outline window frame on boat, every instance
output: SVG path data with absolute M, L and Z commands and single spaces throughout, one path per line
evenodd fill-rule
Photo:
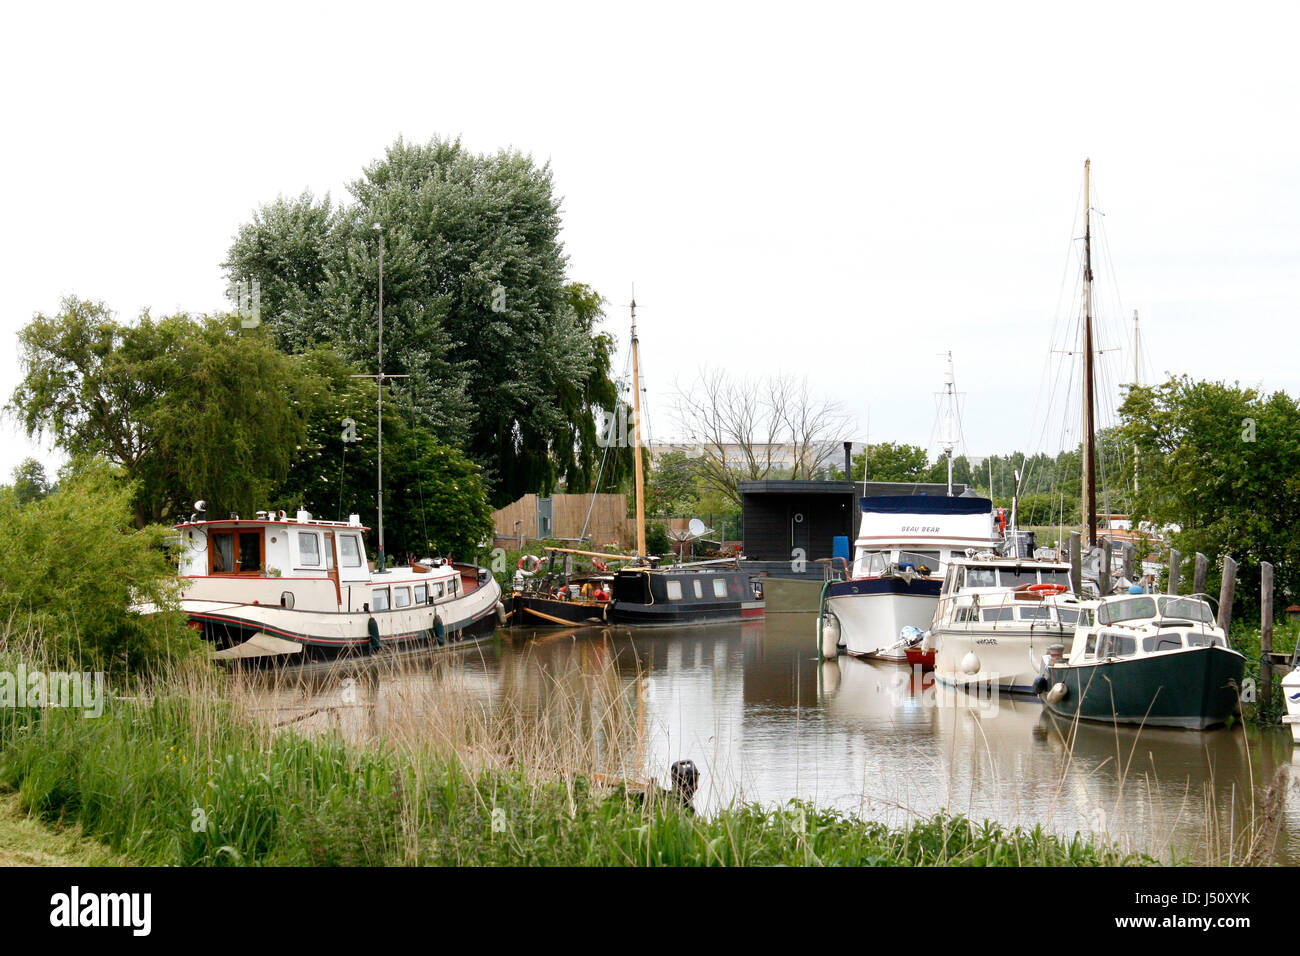
M 715 598 L 725 599 L 728 595 L 727 578 L 719 576 L 714 578 L 713 583 L 713 590 Z
M 394 609 L 401 609 L 413 606 L 412 605 L 411 587 L 401 586 L 395 586 L 391 588 Z
M 262 528 L 231 528 L 211 531 L 209 537 L 208 558 L 208 575 L 213 576 L 255 576 L 261 574 L 265 566 L 265 542 Z M 220 555 L 219 539 L 227 535 L 231 540 L 231 562 L 237 570 L 216 570 L 216 558 Z M 256 567 L 251 570 L 244 570 L 242 535 L 243 539 L 256 539 L 258 551 Z
M 372 587 L 370 607 L 372 612 L 377 611 L 386 611 L 392 609 L 392 605 L 388 587 L 384 586 L 382 587 Z
M 693 580 L 695 598 L 698 600 L 703 600 L 703 587 L 702 582 L 698 577 Z
M 665 592 L 668 600 L 672 600 L 679 601 L 683 599 L 683 594 L 680 579 L 670 579 L 665 581 Z
M 365 566 L 364 550 L 357 535 L 351 534 L 340 534 L 336 539 L 339 549 L 339 566 L 345 568 L 360 568 Z M 349 561 L 349 543 L 354 548 L 355 562 Z
M 423 583 L 419 583 L 414 586 L 413 594 L 416 605 L 423 605 L 429 603 L 429 588 L 427 584 Z
M 322 546 L 320 534 L 314 531 L 296 530 L 295 548 L 298 560 L 295 566 L 305 569 L 320 570 L 324 565 L 323 558 L 324 550 Z M 310 542 L 314 553 L 315 560 L 309 560 L 308 552 L 303 546 L 304 541 Z

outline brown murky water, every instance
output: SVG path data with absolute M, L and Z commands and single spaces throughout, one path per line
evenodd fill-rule
M 697 806 L 706 810 L 740 798 L 771 805 L 798 798 L 891 824 L 942 810 L 1064 833 L 1094 832 L 1167 861 L 1171 845 L 1195 861 L 1240 862 L 1250 837 L 1272 816 L 1278 862 L 1300 863 L 1300 790 L 1268 801 L 1264 793 L 1281 769 L 1292 765 L 1290 732 L 1137 730 L 1060 722 L 1027 698 L 979 699 L 946 691 L 904 667 L 846 659 L 818 664 L 812 614 L 773 613 L 761 622 L 668 629 L 612 627 L 503 632 L 494 643 L 452 653 L 449 664 L 486 707 L 508 704 L 523 713 L 543 712 L 558 699 L 585 707 L 596 725 L 614 693 L 629 710 L 641 734 L 634 767 L 610 768 L 663 780 L 673 760 L 692 758 L 703 772 Z M 377 700 L 406 695 L 413 676 L 380 678 Z

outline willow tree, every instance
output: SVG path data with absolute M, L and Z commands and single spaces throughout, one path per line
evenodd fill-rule
M 146 310 L 135 322 L 119 322 L 103 303 L 67 298 L 56 316 L 38 315 L 18 333 L 24 377 L 12 395 L 8 410 L 17 416 L 29 435 L 48 434 L 71 456 L 98 458 L 120 465 L 135 489 L 133 506 L 137 527 L 186 512 L 195 498 L 207 499 L 217 511 L 249 512 L 261 506 L 284 477 L 305 433 L 304 378 L 295 361 L 275 348 L 259 330 L 244 330 L 237 318 L 176 316 L 154 320 Z
M 307 193 L 263 206 L 237 234 L 224 266 L 232 280 L 257 280 L 262 291 L 262 319 L 282 348 L 299 351 L 324 343 L 371 372 L 376 364 L 381 233 L 383 245 L 384 371 L 409 376 L 393 384 L 394 401 L 413 414 L 438 442 L 458 446 L 483 466 L 497 504 L 531 491 L 548 492 L 561 480 L 570 488 L 588 485 L 600 452 L 595 427 L 597 409 L 611 408 L 616 393 L 608 374 L 614 343 L 597 330 L 602 301 L 592 290 L 566 280 L 559 205 L 549 168 L 514 150 L 475 155 L 456 141 L 436 139 L 422 146 L 398 140 L 349 187 L 352 202 L 336 207 Z

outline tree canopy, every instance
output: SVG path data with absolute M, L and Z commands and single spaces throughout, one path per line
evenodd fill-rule
M 1275 594 L 1289 601 L 1300 597 L 1300 476 L 1294 465 L 1300 458 L 1300 404 L 1282 391 L 1264 397 L 1252 389 L 1218 382 L 1195 381 L 1183 376 L 1152 386 L 1132 388 L 1120 410 L 1124 439 L 1138 446 L 1139 490 L 1134 496 L 1134 516 L 1170 530 L 1172 545 L 1188 556 L 1199 550 L 1217 564 L 1222 555 L 1231 555 L 1239 564 L 1236 608 L 1244 614 L 1258 610 L 1260 562 L 1270 561 L 1275 567 Z
M 196 495 L 231 511 L 249 511 L 264 503 L 282 479 L 305 433 L 304 385 L 293 360 L 276 349 L 260 331 L 240 329 L 238 319 L 177 316 L 154 320 L 146 310 L 134 323 L 117 322 L 104 304 L 67 298 L 57 316 L 38 315 L 18 333 L 24 376 L 9 403 L 29 434 L 48 433 L 72 456 L 97 456 L 120 466 L 135 490 L 135 518 L 138 528 L 187 510 Z
M 549 493 L 557 482 L 586 490 L 601 453 L 595 432 L 596 410 L 612 408 L 617 392 L 609 376 L 613 339 L 597 331 L 604 301 L 590 288 L 566 280 L 559 211 L 549 168 L 511 149 L 489 155 L 473 154 L 457 141 L 435 139 L 423 146 L 398 140 L 348 188 L 353 201 L 340 207 L 306 194 L 264 205 L 237 234 L 224 264 L 232 280 L 255 280 L 261 285 L 262 319 L 283 348 L 296 352 L 326 343 L 354 363 L 371 370 L 376 360 L 380 231 L 383 238 L 385 372 L 411 376 L 393 386 L 394 398 L 440 441 L 460 448 L 483 466 L 496 504 L 508 502 L 527 492 Z

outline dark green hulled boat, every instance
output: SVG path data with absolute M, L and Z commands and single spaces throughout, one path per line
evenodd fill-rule
M 1216 727 L 1238 712 L 1245 657 L 1229 646 L 1225 632 L 1216 624 L 1208 603 L 1203 598 L 1168 595 L 1115 595 L 1091 603 L 1091 612 L 1079 623 L 1069 655 L 1049 652 L 1038 686 L 1048 709 L 1063 718 L 1193 729 Z

